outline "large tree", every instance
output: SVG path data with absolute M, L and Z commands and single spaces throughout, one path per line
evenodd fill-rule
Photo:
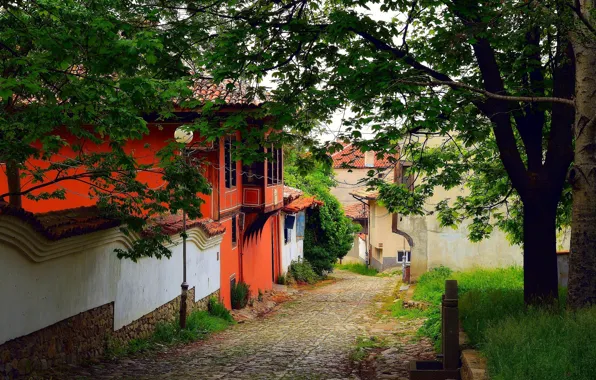
M 156 8 L 176 9 L 178 20 L 192 30 L 211 31 L 209 41 L 193 58 L 218 78 L 253 78 L 260 81 L 270 72 L 276 81 L 270 113 L 290 122 L 298 129 L 307 129 L 311 119 L 328 120 L 333 113 L 348 107 L 353 115 L 346 120 L 344 135 L 366 149 L 395 152 L 395 144 L 421 132 L 448 136 L 465 147 L 488 147 L 500 158 L 496 169 L 508 175 L 487 195 L 460 198 L 455 206 L 479 215 L 476 222 L 488 226 L 492 220 L 484 210 L 500 210 L 492 206 L 497 197 L 517 197 L 523 218 L 525 293 L 528 302 L 557 297 L 556 216 L 567 173 L 573 158 L 573 126 L 575 116 L 575 56 L 570 38 L 578 29 L 571 2 L 559 0 L 533 1 L 412 0 L 247 1 L 230 1 L 156 2 Z M 465 182 L 465 170 L 457 172 L 447 159 L 443 165 L 435 159 L 430 166 L 435 173 L 432 183 L 449 187 Z M 473 149 L 471 171 L 485 164 L 494 164 L 494 157 Z M 391 208 L 400 209 L 400 191 L 385 191 L 389 197 L 383 201 Z M 373 142 L 361 142 L 362 128 L 371 128 L 377 135 Z M 381 15 L 394 17 L 372 17 L 367 5 L 377 7 Z M 432 186 L 422 186 L 416 195 L 429 196 Z M 496 220 L 501 225 L 515 224 L 505 215 Z M 429 165 L 419 164 L 419 171 L 429 171 Z M 209 15 L 211 23 L 194 16 Z M 423 202 L 409 202 L 411 207 Z M 330 144 L 331 151 L 339 146 Z
M 140 231 L 146 228 L 148 220 L 165 212 L 175 212 L 183 208 L 193 217 L 199 216 L 200 198 L 196 197 L 197 192 L 208 192 L 209 188 L 198 167 L 180 159 L 176 149 L 181 148 L 173 143 L 162 150 L 155 165 L 141 164 L 125 146 L 131 140 L 139 139 L 149 133 L 147 115 L 163 119 L 173 117 L 174 100 L 183 101 L 191 98 L 191 76 L 188 69 L 169 47 L 177 44 L 178 36 L 167 28 L 160 27 L 160 15 L 135 8 L 136 1 L 120 0 L 91 1 L 63 0 L 36 0 L 32 1 L 2 1 L 0 8 L 0 164 L 5 171 L 8 191 L 0 196 L 15 207 L 20 207 L 23 196 L 34 200 L 65 199 L 69 182 L 84 183 L 91 187 L 87 196 L 95 199 L 106 216 L 120 218 L 124 232 Z M 155 229 L 137 242 L 133 249 L 119 254 L 135 260 L 142 255 L 169 256 L 170 252 L 162 245 L 169 237 Z M 166 186 L 152 188 L 137 177 L 142 171 L 163 177 Z M 66 146 L 75 153 L 65 157 L 57 153 Z M 32 159 L 46 161 L 40 165 L 30 165 Z M 67 135 L 82 142 L 80 146 L 74 145 Z M 105 144 L 110 151 L 93 148 Z

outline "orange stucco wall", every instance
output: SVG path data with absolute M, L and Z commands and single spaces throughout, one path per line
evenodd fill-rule
M 220 263 L 221 267 L 220 288 L 221 299 L 226 306 L 231 309 L 230 288 L 230 278 L 235 274 L 236 282 L 243 281 L 250 285 L 252 297 L 257 296 L 259 290 L 270 290 L 273 284 L 272 271 L 275 278 L 280 274 L 279 223 L 278 215 L 271 216 L 263 228 L 262 233 L 243 243 L 242 231 L 238 228 L 238 243 L 233 248 L 231 240 L 231 215 L 239 214 L 242 204 L 242 163 L 236 162 L 237 184 L 235 188 L 225 189 L 224 162 L 224 142 L 220 139 L 218 151 L 203 154 L 207 161 L 205 174 L 213 186 L 213 193 L 209 195 L 202 194 L 198 195 L 206 201 L 201 208 L 203 216 L 217 220 L 227 228 L 220 247 Z M 46 187 L 43 191 L 49 191 L 61 188 L 67 189 L 66 200 L 53 200 L 32 201 L 22 197 L 23 206 L 26 210 L 37 213 L 93 205 L 97 201 L 88 197 L 89 185 L 73 180 Z M 130 141 L 125 148 L 141 163 L 158 165 L 156 153 L 172 141 L 174 131 L 180 124 L 164 124 L 159 127 L 155 125 L 150 125 L 150 134 L 137 141 Z M 264 206 L 280 208 L 283 201 L 283 185 L 266 186 L 262 189 Z M 140 173 L 138 178 L 153 187 L 165 185 L 160 174 Z M 110 147 L 106 144 L 98 145 L 85 142 L 84 150 L 110 152 Z M 70 147 L 65 147 L 59 152 L 56 161 L 77 156 Z M 9 191 L 4 171 L 0 170 L 0 195 Z M 259 215 L 256 213 L 246 213 L 245 228 Z M 63 134 L 71 146 L 78 143 L 76 138 Z M 45 161 L 31 160 L 30 164 L 39 166 L 48 165 Z M 22 179 L 23 189 L 28 188 L 27 179 Z M 54 174 L 48 172 L 48 179 Z

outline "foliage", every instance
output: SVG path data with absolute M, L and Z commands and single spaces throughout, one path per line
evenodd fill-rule
M 241 281 L 234 284 L 231 289 L 231 303 L 233 309 L 241 309 L 245 307 L 248 303 L 250 295 L 250 286 L 244 282 Z
M 206 338 L 208 334 L 224 330 L 234 322 L 229 313 L 221 303 L 213 298 L 209 300 L 209 311 L 194 311 L 187 318 L 187 325 L 186 329 L 181 329 L 178 321 L 166 323 L 162 322 L 157 324 L 152 335 L 147 338 L 139 338 L 131 340 L 124 345 L 110 338 L 107 340 L 106 351 L 106 356 L 110 358 L 115 358 L 155 349 L 164 345 L 169 345 L 181 343 L 186 343 L 197 340 Z
M 288 273 L 292 278 L 295 281 L 299 283 L 313 284 L 317 282 L 320 278 L 318 274 L 314 270 L 312 266 L 308 260 L 300 258 L 297 260 L 292 261 L 288 269 Z
M 335 263 L 334 268 L 338 269 L 345 270 L 362 275 L 369 276 L 375 276 L 379 273 L 375 268 L 370 268 L 364 264 L 360 263 L 351 263 L 341 264 Z
M 210 297 L 208 303 L 208 310 L 209 314 L 227 321 L 230 322 L 234 322 L 233 318 L 230 313 L 225 307 L 218 299 L 214 297 Z
M 310 263 L 317 274 L 321 275 L 326 271 L 331 271 L 335 262 L 346 255 L 352 247 L 353 241 L 353 234 L 359 231 L 359 227 L 346 217 L 339 201 L 330 192 L 330 187 L 335 184 L 331 177 L 331 169 L 328 162 L 319 160 L 307 152 L 301 151 L 295 146 L 293 150 L 288 146 L 284 164 L 284 178 L 286 185 L 298 188 L 308 194 L 315 195 L 317 199 L 323 202 L 322 206 L 308 213 L 306 223 L 304 242 L 304 256 Z M 311 163 L 309 167 L 305 162 Z
M 27 180 L 5 192 L 0 190 L 0 199 L 17 194 L 33 200 L 65 199 L 67 195 L 63 183 L 83 183 L 90 186 L 88 196 L 97 202 L 104 216 L 121 220 L 124 233 L 140 232 L 146 229 L 148 220 L 164 213 L 175 213 L 184 208 L 191 218 L 199 216 L 201 200 L 196 194 L 211 191 L 197 166 L 186 163 L 175 152 L 181 147 L 173 141 L 158 153 L 155 164 L 142 163 L 125 145 L 133 140 L 139 140 L 149 133 L 147 115 L 151 114 L 158 122 L 173 117 L 174 98 L 182 103 L 191 98 L 191 72 L 172 49 L 181 37 L 169 30 L 158 26 L 159 14 L 141 6 L 132 6 L 129 0 L 84 1 L 72 0 L 21 1 L 3 2 L 0 8 L 0 67 L 3 73 L 0 85 L 0 160 Z M 164 245 L 170 238 L 154 226 L 147 234 L 147 239 L 136 242 L 132 250 L 118 250 L 118 256 L 136 260 L 143 256 L 170 257 L 171 253 Z M 154 188 L 139 179 L 139 174 L 150 174 L 163 179 L 165 186 Z M 27 165 L 33 159 L 43 160 L 46 165 Z M 73 151 L 74 157 L 64 155 L 65 150 Z M 95 150 L 98 145 L 108 149 Z
M 374 336 L 369 337 L 359 337 L 357 338 L 355 346 L 350 354 L 350 360 L 354 362 L 358 362 L 366 359 L 371 350 L 385 347 L 387 343 L 381 338 Z

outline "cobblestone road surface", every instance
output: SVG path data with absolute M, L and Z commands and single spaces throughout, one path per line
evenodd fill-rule
M 339 280 L 333 284 L 306 291 L 295 300 L 285 303 L 273 314 L 264 318 L 236 325 L 221 333 L 216 334 L 204 341 L 160 353 L 120 360 L 112 363 L 104 363 L 85 368 L 76 368 L 66 374 L 60 374 L 56 378 L 135 379 L 359 379 L 362 375 L 361 370 L 350 364 L 349 355 L 357 337 L 372 333 L 379 324 L 378 317 L 375 313 L 375 300 L 380 295 L 390 293 L 396 281 L 395 277 L 367 277 L 341 271 L 333 274 Z M 395 354 L 402 353 L 399 364 L 389 360 L 393 367 L 405 368 L 408 357 L 403 356 L 403 349 L 398 349 Z M 419 355 L 420 341 L 411 347 L 416 347 L 415 352 L 406 351 L 407 355 Z M 403 374 L 391 369 L 384 372 L 398 378 Z M 423 344 L 423 351 L 428 351 L 427 344 Z

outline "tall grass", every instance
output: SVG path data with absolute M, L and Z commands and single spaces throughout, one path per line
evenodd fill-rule
M 452 272 L 446 268 L 439 268 L 421 276 L 414 295 L 415 299 L 428 302 L 433 305 L 427 312 L 428 318 L 419 333 L 431 337 L 436 343 L 436 347 L 440 347 L 440 316 L 439 307 L 445 279 L 458 279 L 460 315 L 463 327 L 470 339 L 470 343 L 480 349 L 487 358 L 490 380 L 553 380 L 558 379 L 585 380 L 596 379 L 596 307 L 575 312 L 566 311 L 566 289 L 560 289 L 559 303 L 539 308 L 527 308 L 524 303 L 523 290 L 523 271 L 519 268 L 491 269 L 479 269 L 461 272 Z
M 596 307 L 576 312 L 554 312 L 550 310 L 539 310 L 533 309 L 515 316 L 510 316 L 497 321 L 486 329 L 481 350 L 487 356 L 488 370 L 491 380 L 557 380 L 561 379 L 578 380 L 596 379 Z
M 369 276 L 375 276 L 379 273 L 376 269 L 367 267 L 365 264 L 359 263 L 347 263 L 345 264 L 335 264 L 334 266 L 336 269 L 345 270 L 362 275 Z

